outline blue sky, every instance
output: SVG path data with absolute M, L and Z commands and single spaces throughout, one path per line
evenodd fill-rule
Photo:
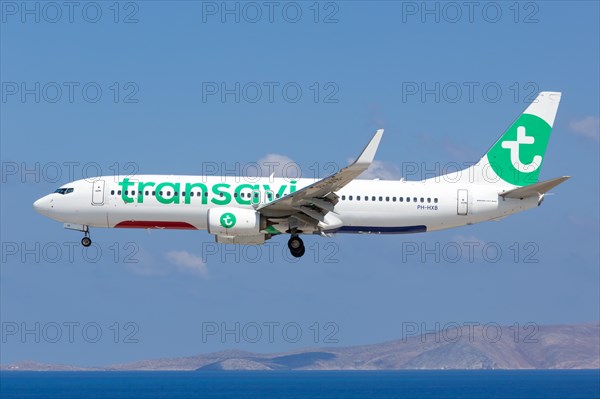
M 35 1 L 26 3 L 2 2 L 0 66 L 2 89 L 0 128 L 2 157 L 0 307 L 3 333 L 1 363 L 29 360 L 90 365 L 194 354 L 233 348 L 262 352 L 289 350 L 300 347 L 373 343 L 400 337 L 407 322 L 434 328 L 436 323 L 494 322 L 502 325 L 592 322 L 599 319 L 599 23 L 598 2 L 478 3 L 471 15 L 436 2 L 427 3 L 433 14 L 424 10 L 421 2 L 320 2 L 317 15 L 313 3 L 276 3 L 271 22 L 262 2 L 260 18 L 242 3 L 226 3 L 241 14 L 226 14 L 220 2 L 148 2 L 119 3 L 77 3 L 70 22 L 68 8 L 53 9 Z M 263 159 L 294 160 L 308 176 L 327 173 L 327 162 L 343 165 L 357 154 L 376 128 L 386 128 L 374 175 L 398 178 L 416 164 L 419 172 L 477 160 L 525 107 L 530 96 L 543 89 L 564 92 L 540 179 L 571 175 L 539 208 L 501 221 L 423 235 L 374 237 L 368 236 L 307 237 L 307 256 L 293 263 L 285 255 L 286 238 L 276 237 L 261 253 L 216 247 L 207 232 L 120 230 L 93 230 L 92 236 L 102 252 L 97 256 L 70 246 L 82 237 L 33 212 L 31 202 L 67 182 L 71 170 L 77 179 L 99 166 L 104 174 L 127 173 L 129 162 L 141 173 L 198 174 L 214 163 L 230 168 Z M 242 337 L 206 333 L 215 326 L 235 329 L 238 322 Z M 206 91 L 214 87 L 235 89 L 239 82 L 239 97 Z M 285 324 L 303 332 L 297 342 L 281 332 Z M 263 335 L 253 343 L 252 329 L 258 324 Z M 273 340 L 266 338 L 269 323 L 275 323 Z M 297 87 L 303 95 L 294 100 Z

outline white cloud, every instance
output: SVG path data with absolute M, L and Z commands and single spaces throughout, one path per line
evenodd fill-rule
M 487 242 L 473 235 L 466 236 L 464 235 L 454 235 L 453 238 L 454 242 L 460 246 L 462 254 L 461 258 L 470 262 L 483 260 L 487 256 L 493 257 L 499 255 L 493 253 L 494 249 L 495 248 L 491 247 L 489 255 L 484 248 L 486 248 Z
M 582 119 L 573 121 L 570 122 L 569 126 L 572 132 L 577 135 L 581 136 L 585 138 L 600 142 L 600 118 L 591 116 L 589 116 Z
M 208 278 L 208 270 L 204 262 L 201 257 L 191 254 L 186 251 L 174 251 L 167 252 L 166 258 L 170 263 L 174 265 L 182 272 L 192 274 L 204 278 Z
M 359 176 L 360 179 L 373 179 L 378 178 L 384 180 L 399 180 L 401 176 L 400 172 L 396 166 L 390 163 L 378 160 L 374 160 L 366 171 Z
M 257 161 L 261 168 L 261 176 L 270 176 L 273 172 L 275 177 L 284 177 L 290 179 L 301 177 L 302 173 L 300 166 L 290 158 L 284 155 L 278 154 L 268 154 Z
M 455 235 L 453 238 L 455 242 L 456 242 L 461 245 L 482 246 L 486 245 L 486 241 L 483 240 L 473 235 L 466 236 L 464 235 Z
M 138 252 L 136 253 L 131 262 L 125 262 L 129 270 L 136 275 L 147 276 L 164 276 L 168 274 L 167 267 L 159 262 L 152 252 L 149 251 L 142 247 L 140 247 Z
M 313 178 L 315 171 L 311 169 L 310 171 L 303 171 L 297 163 L 287 156 L 279 154 L 268 154 L 257 161 L 262 170 L 262 176 L 269 176 L 273 172 L 275 177 L 284 177 L 290 179 L 301 177 L 306 177 Z M 374 179 L 376 178 L 388 180 L 400 180 L 401 174 L 397 166 L 391 163 L 378 160 L 374 160 L 366 172 L 359 176 L 360 179 Z M 317 172 L 322 175 L 321 178 L 328 176 L 338 171 L 347 165 L 338 165 L 332 162 L 324 163 Z M 352 163 L 355 159 L 348 159 L 348 164 Z

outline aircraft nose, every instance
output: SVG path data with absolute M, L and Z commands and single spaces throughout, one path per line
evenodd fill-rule
M 49 215 L 50 207 L 50 201 L 47 197 L 47 196 L 39 199 L 34 202 L 33 205 L 34 210 L 44 216 L 48 216 Z

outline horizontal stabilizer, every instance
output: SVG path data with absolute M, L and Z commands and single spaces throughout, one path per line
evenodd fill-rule
M 545 193 L 570 178 L 570 176 L 565 176 L 556 178 L 544 181 L 530 185 L 518 188 L 501 193 L 499 195 L 505 198 L 521 199 L 526 198 L 538 196 Z

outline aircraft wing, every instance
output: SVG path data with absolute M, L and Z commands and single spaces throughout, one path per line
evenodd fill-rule
M 356 178 L 368 168 L 373 160 L 383 134 L 383 129 L 379 129 L 359 156 L 353 163 L 334 174 L 318 181 L 291 194 L 262 205 L 256 209 L 266 217 L 284 218 L 293 216 L 302 223 L 314 225 L 324 221 L 326 214 L 333 211 L 338 198 L 334 193 Z

